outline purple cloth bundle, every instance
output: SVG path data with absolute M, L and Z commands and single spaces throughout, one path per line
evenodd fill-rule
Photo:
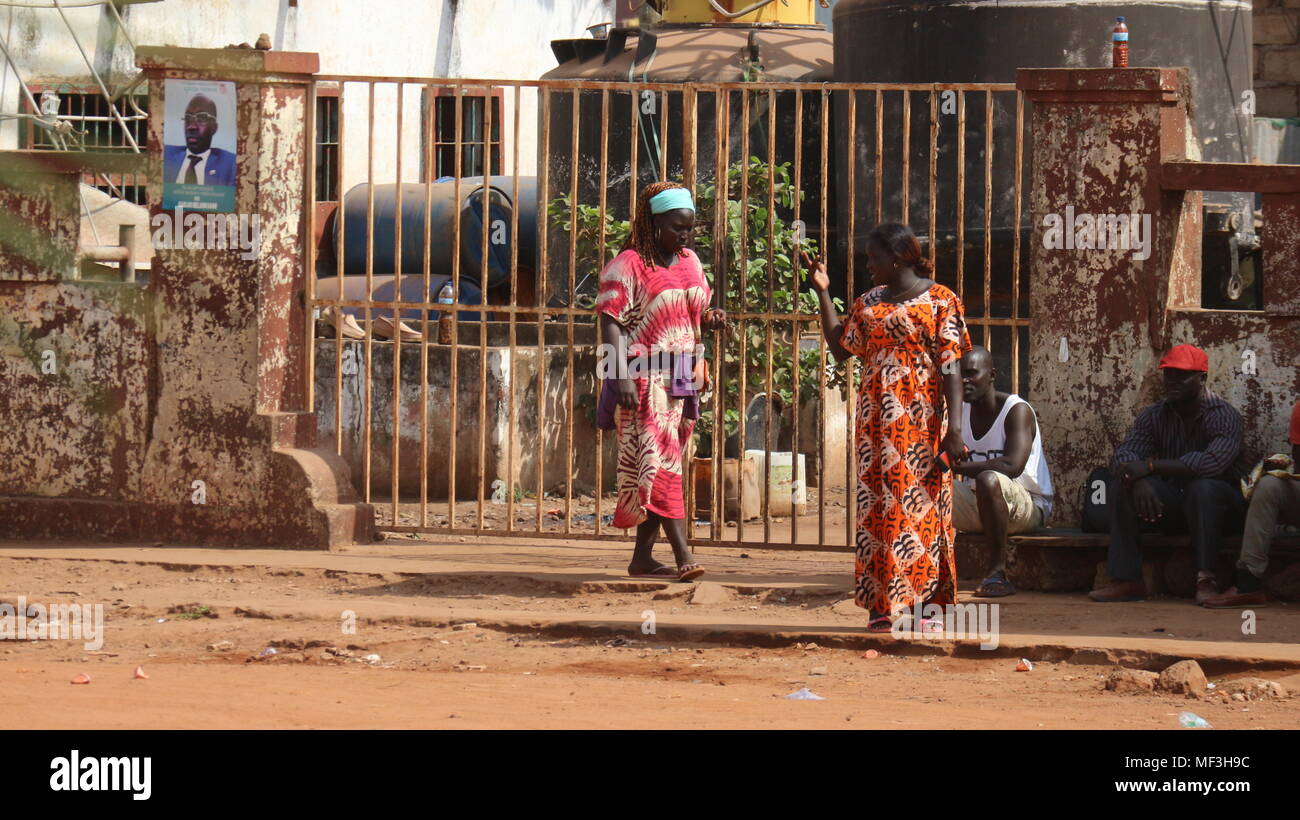
M 684 398 L 683 418 L 698 419 L 700 415 L 700 405 L 699 394 L 694 385 L 693 371 L 696 360 L 692 354 L 679 354 L 672 357 L 672 374 L 668 395 L 673 398 Z M 597 407 L 596 424 L 599 430 L 616 430 L 615 415 L 618 404 L 618 399 L 616 385 L 617 379 L 603 379 Z

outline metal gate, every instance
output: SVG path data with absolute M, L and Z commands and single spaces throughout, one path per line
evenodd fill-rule
M 854 370 L 829 358 L 795 243 L 806 242 L 830 259 L 835 293 L 850 300 L 861 288 L 862 239 L 873 223 L 896 220 L 911 223 L 936 265 L 936 278 L 963 298 L 973 339 L 994 351 L 1000 388 L 1025 393 L 1029 318 L 1023 295 L 1023 100 L 1012 84 L 671 84 L 319 76 L 310 92 L 308 221 L 309 389 L 322 434 L 352 466 L 354 483 L 376 508 L 380 530 L 555 538 L 627 539 L 629 532 L 612 529 L 615 442 L 595 427 L 595 294 L 599 271 L 619 250 L 641 185 L 670 178 L 691 188 L 698 202 L 696 248 L 732 325 L 706 341 L 715 392 L 699 423 L 684 478 L 691 543 L 790 549 L 849 549 L 853 543 L 853 454 Z M 1016 137 L 995 146 L 995 126 Z M 437 302 L 445 280 L 453 303 Z

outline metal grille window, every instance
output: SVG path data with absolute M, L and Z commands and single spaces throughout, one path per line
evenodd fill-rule
M 339 101 L 336 90 L 334 96 L 318 96 L 316 100 L 316 202 L 337 202 L 340 175 L 339 156 Z M 324 89 L 318 89 L 318 95 L 324 95 L 328 91 Z
M 447 89 L 439 89 L 433 97 L 433 179 L 454 176 L 456 172 L 456 99 Z M 468 93 L 461 96 L 461 177 L 484 175 L 484 138 L 487 97 Z M 495 92 L 491 98 L 491 134 L 487 141 L 490 149 L 490 175 L 501 174 L 501 139 L 500 135 L 501 95 Z
M 128 152 L 133 150 L 127 132 L 142 150 L 146 148 L 148 136 L 148 98 L 146 94 L 124 96 L 118 102 L 118 111 L 126 127 L 126 131 L 112 114 L 109 104 L 97 89 L 70 91 L 63 87 L 30 86 L 31 95 L 40 103 L 44 94 L 52 92 L 58 96 L 58 120 L 71 128 L 61 133 L 55 133 L 29 117 L 20 131 L 20 148 L 37 150 L 74 150 Z M 145 204 L 146 186 L 143 176 L 113 174 L 85 177 L 85 183 L 105 192 L 136 204 Z M 41 112 L 32 110 L 26 95 L 22 95 L 24 113 L 37 114 Z
M 59 119 L 68 122 L 77 133 L 71 139 L 68 148 L 91 150 L 124 151 L 132 150 L 121 126 L 110 113 L 108 102 L 98 90 L 69 92 L 62 89 L 34 86 L 29 89 L 38 101 L 46 90 L 54 91 L 59 97 Z M 119 110 L 133 139 L 143 150 L 147 140 L 148 95 L 135 95 L 132 100 L 119 102 Z M 61 149 L 54 137 L 46 128 L 29 119 L 23 135 L 25 148 L 56 150 Z M 24 94 L 25 113 L 36 114 L 40 112 L 31 111 Z M 133 108 L 139 108 L 139 115 Z

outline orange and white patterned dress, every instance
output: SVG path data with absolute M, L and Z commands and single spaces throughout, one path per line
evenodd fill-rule
M 885 287 L 876 287 L 855 300 L 841 338 L 843 348 L 861 358 L 859 398 L 855 424 L 857 490 L 856 499 L 855 603 L 875 613 L 889 616 L 917 604 L 949 604 L 957 601 L 951 474 L 937 469 L 935 462 L 948 422 L 941 376 L 942 363 L 960 358 L 971 347 L 961 303 L 951 290 L 936 283 L 927 292 L 898 304 L 884 300 Z

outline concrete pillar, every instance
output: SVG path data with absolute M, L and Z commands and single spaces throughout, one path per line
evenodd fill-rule
M 236 49 L 140 48 L 136 56 L 150 86 L 149 211 L 162 216 L 163 155 L 166 79 L 235 81 L 237 180 L 234 211 L 242 217 L 258 218 L 257 245 L 252 254 L 237 249 L 158 249 L 150 285 L 157 298 L 158 394 L 143 470 L 142 500 L 153 512 L 158 530 L 209 542 L 323 547 L 372 537 L 373 511 L 357 501 L 344 464 L 331 450 L 316 449 L 316 422 L 307 401 L 305 282 L 307 257 L 305 184 L 308 81 L 320 64 L 317 54 Z
M 1140 407 L 1156 398 L 1158 356 L 1169 344 L 1168 309 L 1200 305 L 1200 194 L 1161 191 L 1161 162 L 1177 158 L 1200 159 L 1186 113 L 1190 92 L 1187 69 L 1140 68 L 1132 69 L 1020 69 L 1016 83 L 1032 103 L 1032 180 L 1030 210 L 1034 224 L 1030 274 L 1030 394 L 1038 414 L 1057 495 L 1052 525 L 1079 526 L 1079 490 L 1091 467 L 1106 464 Z M 1104 242 L 1105 247 L 1087 247 L 1098 215 L 1137 217 L 1147 248 L 1135 248 L 1135 242 Z

